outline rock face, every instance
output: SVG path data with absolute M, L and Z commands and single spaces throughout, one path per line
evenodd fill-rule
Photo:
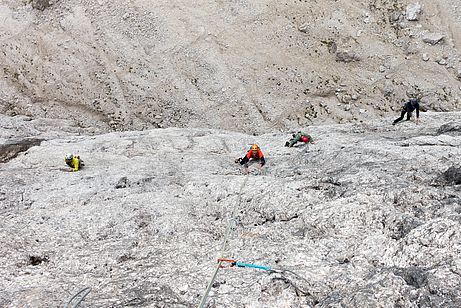
M 62 307 L 78 290 L 91 290 L 83 303 L 88 307 L 197 307 L 220 257 L 273 268 L 273 272 L 238 266 L 220 269 L 206 304 L 210 307 L 461 307 L 461 160 L 460 110 L 461 10 L 458 0 L 374 0 L 273 1 L 67 0 L 1 0 L 0 5 L 0 271 L 0 307 Z M 266 155 L 267 165 L 260 172 L 254 164 L 248 177 L 235 162 L 256 141 Z M 421 124 L 407 122 L 391 125 L 404 100 L 414 96 L 421 98 Z M 292 148 L 283 147 L 293 131 L 304 127 L 316 143 Z M 69 172 L 62 157 L 69 152 L 81 155 L 86 164 L 80 172 Z
M 460 185 L 461 183 L 461 167 L 455 167 L 453 166 L 449 168 L 443 173 L 442 179 L 446 181 L 447 184 L 456 185 Z
M 19 153 L 24 152 L 27 150 L 31 147 L 39 145 L 42 140 L 38 139 L 24 139 L 20 140 L 10 140 L 4 144 L 0 144 L 0 163 L 4 163 L 16 157 Z
M 243 1 L 146 1 L 107 0 L 25 1 L 3 0 L 0 5 L 0 64 L 0 113 L 11 116 L 20 115 L 36 118 L 63 119 L 83 128 L 111 131 L 172 127 L 219 128 L 250 133 L 261 133 L 273 130 L 288 130 L 311 124 L 358 122 L 388 115 L 404 101 L 408 90 L 418 91 L 426 108 L 434 111 L 459 110 L 461 93 L 457 71 L 461 50 L 461 7 L 458 0 L 384 1 L 342 0 L 276 2 L 265 0 Z M 352 104 L 344 104 L 336 94 L 339 90 L 343 95 L 360 97 Z M 441 33 L 437 38 L 429 38 L 428 44 L 421 43 L 425 33 Z M 417 22 L 407 21 L 417 17 L 420 6 L 426 11 Z M 444 65 L 422 59 L 442 59 L 445 55 Z
M 291 271 L 280 273 L 234 267 L 220 270 L 207 302 L 209 307 L 461 307 L 461 195 L 459 177 L 461 161 L 460 113 L 422 113 L 420 126 L 408 121 L 391 127 L 392 119 L 383 119 L 360 124 L 313 126 L 306 129 L 314 138 L 315 144 L 290 148 L 283 147 L 290 134 L 272 133 L 256 136 L 219 130 L 174 128 L 107 134 L 89 137 L 61 131 L 53 133 L 53 125 L 40 134 L 42 122 L 10 118 L 0 122 L 0 137 L 16 135 L 15 128 L 22 124 L 23 137 L 47 138 L 0 166 L 0 263 L 0 307 L 62 307 L 82 287 L 93 288 L 84 301 L 85 307 L 192 307 L 197 306 L 220 256 Z M 259 175 L 255 168 L 242 189 L 245 177 L 233 160 L 244 153 L 252 142 L 258 142 L 267 158 L 267 167 Z M 61 157 L 67 152 L 79 153 L 85 161 L 84 170 L 74 173 L 67 172 Z M 219 252 L 229 223 L 231 227 L 228 244 L 221 256 Z

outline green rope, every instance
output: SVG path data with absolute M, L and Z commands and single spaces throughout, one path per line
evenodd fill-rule
M 248 180 L 248 175 L 247 175 L 241 186 L 239 190 L 237 204 L 233 209 L 230 218 L 229 218 L 224 238 L 219 254 L 220 259 L 222 257 L 227 246 L 228 241 L 232 228 L 232 224 L 234 220 L 234 217 L 236 209 L 241 203 L 241 193 Z M 202 298 L 198 307 L 200 308 L 204 308 L 210 291 L 215 280 L 222 263 L 222 261 L 219 261 L 213 274 L 209 282 L 205 292 Z
M 65 306 L 65 308 L 75 308 L 84 300 L 86 296 L 90 293 L 91 289 L 90 287 L 86 287 L 80 290 L 73 296 L 72 297 Z M 79 296 L 81 296 L 75 303 L 74 305 L 71 305 L 72 301 Z

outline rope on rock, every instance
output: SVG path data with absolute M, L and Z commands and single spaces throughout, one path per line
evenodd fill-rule
M 222 266 L 223 261 L 219 261 L 220 259 L 223 260 L 223 255 L 227 246 L 228 240 L 232 229 L 232 225 L 235 220 L 234 218 L 235 214 L 236 208 L 238 208 L 241 202 L 241 193 L 247 182 L 249 176 L 247 174 L 239 190 L 237 202 L 233 209 L 231 214 L 229 218 L 225 234 L 221 248 L 219 254 L 220 258 L 218 259 L 218 263 L 212 276 L 209 282 L 205 292 L 199 304 L 199 308 L 204 308 L 210 291 L 212 286 L 213 285 L 219 270 Z
M 80 290 L 74 295 L 71 298 L 67 303 L 64 308 L 74 308 L 78 307 L 80 303 L 84 300 L 86 296 L 90 293 L 91 289 L 90 287 L 86 287 Z M 72 301 L 78 297 L 80 296 L 80 297 L 72 306 Z
M 286 273 L 289 273 L 302 280 L 309 284 L 309 281 L 303 277 L 291 270 L 279 268 L 272 268 L 268 266 L 259 265 L 248 263 L 241 262 L 236 260 L 230 259 L 218 258 L 218 264 L 221 263 L 220 268 L 227 267 L 221 264 L 225 262 L 229 263 L 229 268 L 234 266 L 243 268 L 244 267 L 258 269 L 267 271 L 271 273 L 278 273 L 283 276 L 283 280 L 291 285 L 296 291 L 305 295 L 311 295 L 310 293 L 301 289 L 296 285 L 292 281 L 286 277 Z
M 294 283 L 286 277 L 288 273 L 308 283 L 310 282 L 303 277 L 291 270 L 280 268 L 272 268 L 268 266 L 259 265 L 248 263 L 246 263 L 231 259 L 227 259 L 223 257 L 226 249 L 230 234 L 232 230 L 232 225 L 235 220 L 235 211 L 239 206 L 241 202 L 241 195 L 242 191 L 246 184 L 249 176 L 247 174 L 239 190 L 238 195 L 237 205 L 233 207 L 232 212 L 229 218 L 225 234 L 219 254 L 218 260 L 216 267 L 199 304 L 198 308 L 205 308 L 206 302 L 210 291 L 214 283 L 218 273 L 219 269 L 234 266 L 242 268 L 252 268 L 257 269 L 264 270 L 270 273 L 277 273 L 282 275 L 282 278 L 278 278 L 285 282 L 290 284 L 295 290 L 297 294 L 300 293 L 304 295 L 309 295 L 311 296 L 310 292 L 302 290 Z M 228 266 L 224 265 L 228 262 Z
M 309 292 L 301 289 L 290 280 L 291 279 L 286 278 L 286 273 L 289 273 L 302 280 L 306 282 L 307 283 L 309 283 L 309 281 L 303 277 L 291 270 L 290 270 L 279 268 L 275 269 L 272 269 L 272 272 L 276 273 L 280 273 L 284 278 L 296 291 L 298 294 L 298 292 L 304 294 L 302 295 L 307 295 L 311 296 L 313 295 Z

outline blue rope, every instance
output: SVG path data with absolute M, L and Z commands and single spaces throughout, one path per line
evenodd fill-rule
M 265 266 L 248 263 L 244 263 L 239 261 L 236 261 L 231 264 L 234 266 L 241 267 L 241 268 L 245 267 L 258 269 L 268 271 L 272 273 L 280 273 L 286 282 L 291 284 L 295 289 L 297 293 L 299 292 L 304 295 L 306 295 L 313 296 L 307 291 L 305 291 L 301 289 L 294 283 L 290 280 L 291 279 L 286 278 L 284 274 L 289 273 L 306 282 L 309 283 L 309 281 L 301 276 L 290 270 L 279 268 L 272 268 L 268 266 Z
M 272 271 L 271 267 L 259 265 L 252 264 L 240 262 L 238 260 L 236 263 L 235 261 L 235 266 L 240 267 L 246 267 L 258 269 L 269 271 Z

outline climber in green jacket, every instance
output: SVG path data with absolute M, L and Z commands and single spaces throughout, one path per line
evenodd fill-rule
M 291 139 L 285 143 L 285 146 L 289 147 L 293 147 L 297 142 L 303 142 L 307 144 L 310 143 L 314 143 L 314 142 L 311 136 L 303 132 L 299 131 L 298 133 L 294 134 L 293 134 Z

